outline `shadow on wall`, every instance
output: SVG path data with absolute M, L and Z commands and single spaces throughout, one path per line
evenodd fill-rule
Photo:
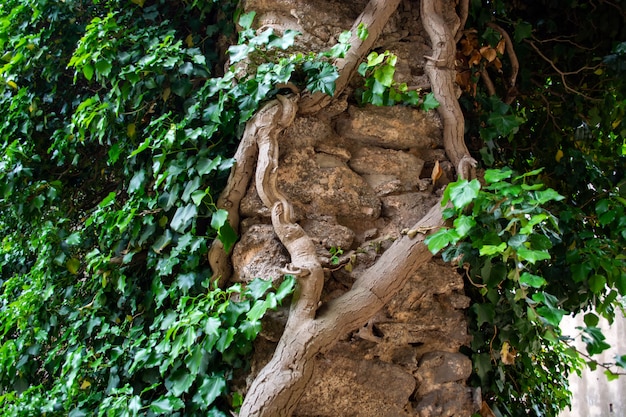
M 609 382 L 603 372 L 602 368 L 598 368 L 596 371 L 584 370 L 580 378 L 575 374 L 570 377 L 570 388 L 573 394 L 571 410 L 566 410 L 560 414 L 560 417 L 621 417 L 626 416 L 626 377 L 623 376 L 616 380 Z M 618 316 L 609 330 L 606 320 L 601 320 L 599 325 L 602 329 L 607 341 L 612 347 L 595 358 L 598 362 L 613 362 L 615 354 L 626 354 L 626 318 Z M 577 326 L 585 326 L 582 314 L 575 317 L 565 317 L 561 325 L 564 334 L 572 336 L 578 334 Z M 579 340 L 576 345 L 579 350 L 585 351 L 584 343 Z

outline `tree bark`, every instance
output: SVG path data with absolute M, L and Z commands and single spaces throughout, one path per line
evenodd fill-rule
M 444 129 L 444 145 L 447 156 L 458 170 L 457 175 L 463 178 L 470 178 L 476 175 L 472 172 L 477 162 L 471 157 L 464 140 L 464 119 L 462 111 L 458 102 L 455 87 L 455 78 L 456 74 L 455 65 L 456 44 L 454 35 L 459 28 L 450 28 L 446 23 L 442 15 L 443 5 L 441 0 L 421 0 L 421 18 L 424 26 L 431 40 L 432 48 L 432 56 L 427 56 L 424 69 L 431 83 L 432 92 L 439 103 L 438 111 L 441 117 Z

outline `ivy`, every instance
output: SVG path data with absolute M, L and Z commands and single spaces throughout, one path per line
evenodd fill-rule
M 580 355 L 569 346 L 571 338 L 562 334 L 559 325 L 564 315 L 579 312 L 562 292 L 562 286 L 585 280 L 591 297 L 614 293 L 624 293 L 613 276 L 623 270 L 623 260 L 602 261 L 613 265 L 600 271 L 591 266 L 572 268 L 570 276 L 557 275 L 554 270 L 559 263 L 557 248 L 563 245 L 566 238 L 563 223 L 547 207 L 558 210 L 565 197 L 540 182 L 541 168 L 520 175 L 506 168 L 485 170 L 483 186 L 477 180 L 452 182 L 444 191 L 443 204 L 448 206 L 443 216 L 453 220 L 452 227 L 442 229 L 427 237 L 425 242 L 433 253 L 441 251 L 445 261 L 458 262 L 465 274 L 473 304 L 470 310 L 473 317 L 470 328 L 473 338 L 470 355 L 474 361 L 476 383 L 483 387 L 494 408 L 503 414 L 512 415 L 519 409 L 531 409 L 538 414 L 555 413 L 569 403 L 566 378 L 571 371 L 578 372 L 583 362 Z M 600 353 L 610 347 L 597 327 L 598 317 L 589 312 L 585 317 L 586 327 L 579 329 L 589 356 Z M 603 199 L 599 211 L 604 214 L 605 204 Z M 558 366 L 558 372 L 544 364 Z M 618 374 L 608 370 L 612 378 Z
M 394 79 L 395 67 L 397 60 L 397 56 L 387 50 L 382 54 L 373 51 L 368 56 L 366 61 L 361 63 L 357 70 L 359 74 L 365 78 L 364 86 L 358 94 L 358 100 L 363 103 L 370 103 L 379 106 L 391 106 L 398 103 L 419 107 L 425 111 L 437 108 L 439 105 L 432 92 L 421 97 L 419 91 L 410 89 L 405 83 L 397 83 Z
M 4 115 L 0 131 L 0 236 L 0 386 L 0 415 L 101 415 L 220 415 L 241 405 L 242 398 L 229 388 L 235 372 L 245 366 L 266 311 L 278 308 L 292 293 L 295 279 L 286 276 L 278 289 L 261 280 L 224 289 L 216 288 L 206 260 L 211 241 L 217 237 L 229 249 L 237 238 L 223 211 L 213 203 L 234 161 L 229 157 L 246 121 L 262 103 L 278 92 L 277 84 L 289 82 L 293 73 L 315 57 L 278 55 L 246 76 L 238 76 L 235 63 L 220 77 L 210 75 L 217 63 L 217 34 L 235 33 L 229 23 L 236 9 L 233 2 L 98 2 L 94 3 L 31 1 L 6 1 L 0 8 L 0 106 Z M 242 33 L 240 54 L 253 61 L 254 55 L 286 50 L 293 45 L 296 33 L 252 35 L 249 24 Z M 316 88 L 331 90 L 336 71 L 327 63 L 309 71 Z M 254 16 L 241 16 L 241 22 L 247 24 Z

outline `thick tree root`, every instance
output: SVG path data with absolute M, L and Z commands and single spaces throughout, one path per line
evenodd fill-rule
M 270 362 L 263 368 L 250 387 L 239 416 L 287 417 L 292 414 L 313 373 L 316 355 L 330 350 L 342 336 L 361 327 L 378 311 L 403 287 L 410 276 L 414 274 L 419 267 L 431 259 L 432 255 L 423 242 L 425 235 L 421 233 L 413 239 L 406 236 L 396 241 L 381 257 L 374 266 L 369 269 L 356 281 L 351 290 L 320 308 L 316 318 L 306 317 L 311 305 L 304 284 L 292 307 L 287 325 Z M 425 217 L 414 226 L 414 230 L 435 230 L 443 225 L 441 204 L 436 204 Z M 315 277 L 311 276 L 301 276 L 298 281 L 303 283 Z
M 444 145 L 447 156 L 458 170 L 457 175 L 461 178 L 469 179 L 475 176 L 473 172 L 476 162 L 470 155 L 464 141 L 464 117 L 456 96 L 455 87 L 455 73 L 454 62 L 456 49 L 454 33 L 460 28 L 456 27 L 452 28 L 447 25 L 442 16 L 443 5 L 441 0 L 421 0 L 421 16 L 423 24 L 431 40 L 433 51 L 431 56 L 427 57 L 424 69 L 431 83 L 431 90 L 440 104 L 438 111 L 442 119 L 444 130 Z

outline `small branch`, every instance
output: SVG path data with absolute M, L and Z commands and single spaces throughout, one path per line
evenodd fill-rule
M 463 33 L 465 25 L 466 24 L 469 12 L 469 0 L 460 0 L 459 7 L 459 12 L 460 24 L 455 36 L 455 43 L 458 43 L 461 38 L 463 37 Z
M 566 43 L 570 44 L 574 46 L 579 49 L 589 51 L 596 49 L 597 48 L 593 48 L 585 47 L 568 39 L 568 38 L 573 37 L 571 38 L 575 37 L 573 35 L 571 36 L 560 36 L 541 40 L 533 37 L 533 38 L 536 42 L 543 43 L 553 42 Z
M 566 75 L 572 75 L 577 74 L 585 70 L 592 70 L 596 69 L 602 65 L 600 64 L 593 67 L 589 67 L 585 66 L 575 71 L 565 72 L 561 70 L 555 65 L 553 61 L 543 54 L 533 41 L 525 40 L 535 51 L 538 55 L 552 67 L 560 76 L 565 90 L 577 95 L 579 95 L 589 100 L 594 101 L 600 101 L 600 99 L 593 98 L 570 87 L 566 80 Z
M 616 365 L 612 363 L 600 363 L 595 360 L 589 355 L 580 350 L 575 346 L 566 341 L 563 342 L 570 348 L 574 350 L 581 356 L 585 358 L 589 361 L 592 361 L 596 363 L 596 365 L 601 367 L 608 371 L 614 375 L 625 376 L 626 372 L 617 372 L 612 370 L 611 367 Z
M 487 68 L 483 68 L 480 73 L 481 74 L 481 78 L 483 81 L 487 90 L 489 96 L 492 96 L 496 95 L 496 90 L 492 80 L 488 73 Z
M 507 81 L 507 93 L 504 102 L 507 104 L 511 104 L 515 98 L 516 86 L 516 81 L 519 71 L 519 62 L 512 41 L 508 32 L 498 25 L 494 23 L 488 23 L 487 26 L 499 32 L 505 42 L 506 51 L 508 55 L 511 68 L 511 72 Z

